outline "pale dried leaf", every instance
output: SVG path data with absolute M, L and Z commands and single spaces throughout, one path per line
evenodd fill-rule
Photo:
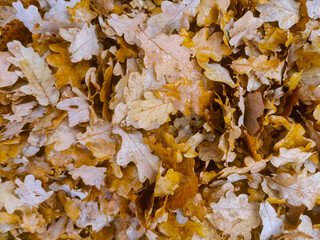
M 83 99 L 79 97 L 72 97 L 74 98 L 69 98 L 61 101 L 57 104 L 57 108 L 62 110 L 66 110 L 68 112 L 69 120 L 69 126 L 72 127 L 82 122 L 86 122 L 89 121 L 90 110 L 89 109 L 89 105 L 86 100 Z
M 18 186 L 19 188 L 16 189 L 15 192 L 19 197 L 22 203 L 28 204 L 28 205 L 32 206 L 36 206 L 49 198 L 53 193 L 53 191 L 46 192 L 41 186 L 42 184 L 40 180 L 36 180 L 34 176 L 30 174 L 25 177 L 25 178 L 23 183 L 20 179 L 16 179 L 15 182 Z
M 52 72 L 45 61 L 45 57 L 41 57 L 30 47 L 27 48 L 23 47 L 19 41 L 14 41 L 7 44 L 9 51 L 15 56 L 6 59 L 13 64 L 21 69 L 23 76 L 27 78 L 29 84 L 21 87 L 20 90 L 27 94 L 34 95 L 40 104 L 45 106 L 49 105 L 55 105 L 58 100 L 60 95 L 58 90 L 55 86 L 55 80 L 52 75 Z
M 159 168 L 159 158 L 151 153 L 150 149 L 147 145 L 142 142 L 142 134 L 137 131 L 131 133 L 127 133 L 117 126 L 112 132 L 121 136 L 122 140 L 121 148 L 117 155 L 116 162 L 121 166 L 126 166 L 130 162 L 134 162 L 137 167 L 138 171 L 139 177 L 140 182 L 144 182 L 148 178 L 150 182 L 154 182 L 156 178 Z
M 8 52 L 0 52 L 0 70 L 1 68 L 0 75 L 0 88 L 5 87 L 7 87 L 13 85 L 18 79 L 18 75 L 14 72 L 9 71 L 8 68 L 10 67 L 11 63 L 6 60 L 7 58 L 13 56 Z
M 160 33 L 171 34 L 175 30 L 179 32 L 181 28 L 188 30 L 189 28 L 189 17 L 194 17 L 196 13 L 195 9 L 199 4 L 201 0 L 184 0 L 176 3 L 168 1 L 163 1 L 161 5 L 162 12 L 153 16 L 148 19 L 147 23 L 148 25 L 147 29 L 151 34 L 150 38 Z
M 74 168 L 74 167 L 69 165 L 68 170 L 74 180 L 76 180 L 80 177 L 86 185 L 95 186 L 100 190 L 101 186 L 105 184 L 104 181 L 105 177 L 106 177 L 105 173 L 108 169 L 103 167 L 98 167 L 82 165 L 82 166 L 78 168 Z
M 263 227 L 260 235 L 260 239 L 262 240 L 266 240 L 270 239 L 271 236 L 276 237 L 281 233 L 283 225 L 284 224 L 282 219 L 278 218 L 278 216 L 276 212 L 272 206 L 269 202 L 264 202 L 266 203 L 261 203 L 260 206 L 259 213 L 262 220 L 262 223 Z
M 293 0 L 271 0 L 267 2 L 262 4 L 258 4 L 257 10 L 261 13 L 260 16 L 263 20 L 269 22 L 278 21 L 279 23 L 279 27 L 282 29 L 288 29 L 298 22 L 299 20 L 300 15 L 299 11 L 300 3 Z
M 72 28 L 68 30 L 64 29 L 60 29 L 60 35 L 66 40 L 70 42 L 71 42 L 70 46 L 68 49 L 71 54 L 71 62 L 78 62 L 82 60 L 82 59 L 89 60 L 91 59 L 93 55 L 98 55 L 100 50 L 96 33 L 95 28 L 96 30 L 96 27 L 90 24 L 90 27 L 86 24 L 80 29 L 76 28 Z

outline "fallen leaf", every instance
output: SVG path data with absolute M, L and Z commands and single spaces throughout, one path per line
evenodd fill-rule
M 256 203 L 248 203 L 248 196 L 244 194 L 237 196 L 232 192 L 228 191 L 225 197 L 220 198 L 219 203 L 211 203 L 210 206 L 213 212 L 213 213 L 207 216 L 212 224 L 217 228 L 224 231 L 224 234 L 229 234 L 231 239 L 237 239 L 238 236 L 243 236 L 244 239 L 251 239 L 251 230 L 259 225 L 261 221 L 259 215 L 257 211 L 258 207 Z
M 85 122 L 89 121 L 90 110 L 89 109 L 89 105 L 86 100 L 83 99 L 79 97 L 74 97 L 72 98 L 64 99 L 57 104 L 57 108 L 62 110 L 66 110 L 68 112 L 69 120 L 69 127 L 73 127 L 82 122 Z
M 184 0 L 176 3 L 168 1 L 162 1 L 161 8 L 162 12 L 153 16 L 148 19 L 147 23 L 148 27 L 147 28 L 148 32 L 150 32 L 152 37 L 160 33 L 171 34 L 174 30 L 178 31 L 182 28 L 189 30 L 189 23 L 188 18 L 196 16 L 196 12 L 195 8 L 200 4 L 200 0 Z
M 288 29 L 298 22 L 300 16 L 299 11 L 300 3 L 293 0 L 283 0 L 279 1 L 275 0 L 271 0 L 267 2 L 262 4 L 258 5 L 257 9 L 260 13 L 260 17 L 265 21 L 269 22 L 278 21 L 280 29 Z
M 105 173 L 107 169 L 103 167 L 98 167 L 82 165 L 82 166 L 78 168 L 74 168 L 73 166 L 68 166 L 68 170 L 74 180 L 76 180 L 80 177 L 86 185 L 95 186 L 100 190 L 101 186 L 105 184 L 104 181 L 105 177 L 106 177 Z
M 2 70 L 0 73 L 0 87 L 7 87 L 13 85 L 18 79 L 18 75 L 14 72 L 9 71 L 8 68 L 10 67 L 11 63 L 9 63 L 6 59 L 7 57 L 11 57 L 12 55 L 8 52 L 0 52 L 0 66 Z
M 315 206 L 317 199 L 320 195 L 319 191 L 320 187 L 317 182 L 320 177 L 320 173 L 308 174 L 307 171 L 303 171 L 303 173 L 298 174 L 293 177 L 287 173 L 283 173 L 277 174 L 273 177 L 267 180 L 266 181 L 267 186 L 272 189 L 277 191 L 280 199 L 285 199 L 289 203 L 295 206 L 299 206 L 302 204 L 310 210 Z M 274 197 L 277 195 L 271 196 L 274 194 L 268 193 L 270 197 Z
M 179 187 L 179 184 L 183 176 L 181 173 L 177 172 L 175 172 L 171 169 L 170 168 L 164 177 L 160 176 L 159 181 L 158 179 L 155 186 L 154 195 L 156 197 L 163 197 L 167 195 L 173 195 L 175 190 Z
M 194 51 L 198 61 L 202 63 L 206 63 L 208 62 L 210 58 L 215 61 L 219 61 L 224 57 L 229 56 L 232 52 L 232 50 L 228 46 L 223 43 L 223 33 L 221 32 L 217 32 L 213 33 L 210 37 L 208 36 L 209 32 L 209 28 L 202 28 L 199 32 L 198 31 L 192 39 L 192 44 L 191 46 Z
M 120 135 L 122 139 L 122 143 L 120 151 L 117 154 L 116 160 L 119 165 L 125 167 L 129 162 L 133 162 L 137 166 L 139 177 L 140 182 L 144 182 L 148 178 L 151 183 L 155 181 L 159 166 L 159 158 L 151 153 L 150 149 L 147 145 L 142 142 L 142 134 L 137 131 L 131 133 L 127 133 L 118 127 L 113 130 L 114 134 Z
M 82 60 L 82 59 L 86 60 L 90 60 L 91 59 L 93 55 L 98 55 L 100 50 L 99 48 L 97 36 L 95 30 L 96 32 L 96 27 L 92 25 L 88 26 L 89 25 L 85 24 L 82 29 L 74 28 L 72 28 L 68 30 L 64 29 L 60 29 L 60 35 L 66 40 L 71 43 L 68 49 L 71 54 L 71 62 L 78 62 Z
M 36 206 L 49 198 L 53 193 L 53 191 L 46 192 L 41 186 L 42 184 L 40 180 L 36 180 L 34 176 L 32 175 L 27 175 L 24 180 L 24 182 L 23 183 L 20 179 L 16 179 L 15 182 L 18 186 L 18 187 L 19 188 L 15 189 L 15 192 L 19 197 L 22 203 L 27 204 L 31 206 Z
M 278 218 L 278 215 L 270 203 L 266 202 L 265 203 L 261 203 L 260 206 L 259 213 L 262 220 L 263 229 L 262 229 L 260 237 L 261 240 L 265 240 L 270 239 L 271 236 L 276 237 L 280 235 L 282 230 L 283 224 L 284 224 L 282 219 Z
M 21 91 L 27 94 L 34 95 L 40 104 L 45 106 L 49 105 L 55 105 L 59 98 L 59 93 L 58 89 L 54 86 L 55 82 L 48 64 L 44 61 L 44 57 L 40 57 L 31 47 L 26 48 L 22 46 L 20 42 L 16 41 L 8 43 L 8 48 L 10 52 L 15 56 L 13 57 L 8 57 L 7 61 L 20 68 L 23 76 L 27 78 L 29 85 L 25 85 L 20 88 Z
M 250 39 L 255 38 L 257 34 L 257 28 L 261 27 L 263 23 L 263 19 L 253 17 L 252 11 L 248 11 L 248 12 L 235 22 L 231 28 L 230 27 L 229 34 L 230 38 L 229 43 L 236 48 L 240 45 L 243 44 L 243 37 Z
M 155 93 L 166 102 L 172 102 L 172 106 L 176 109 L 179 110 L 186 115 L 190 116 L 191 112 L 191 108 L 197 115 L 203 116 L 206 108 L 208 108 L 211 99 L 212 93 L 211 91 L 207 91 L 205 90 L 203 81 L 198 81 L 194 82 L 185 78 L 181 78 L 174 83 L 170 83 L 163 86 L 163 90 L 160 90 Z

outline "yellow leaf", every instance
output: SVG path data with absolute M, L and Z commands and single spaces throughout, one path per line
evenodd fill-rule
M 118 38 L 117 41 L 118 44 L 120 44 L 120 49 L 116 51 L 116 60 L 122 63 L 124 63 L 126 59 L 131 58 L 135 58 L 137 57 L 137 53 L 133 45 L 129 45 L 123 38 Z
M 59 191 L 57 194 L 59 200 L 63 206 L 65 211 L 70 218 L 71 220 L 76 221 L 80 215 L 81 213 L 80 209 L 79 208 L 76 203 L 69 198 L 64 191 Z
M 292 92 L 298 85 L 299 82 L 302 75 L 303 69 L 302 71 L 294 73 L 291 77 L 288 83 L 287 84 L 289 88 L 288 92 Z
M 176 172 L 172 169 L 169 169 L 164 177 L 160 176 L 160 178 L 156 183 L 154 194 L 155 197 L 163 197 L 166 195 L 173 195 L 174 191 L 179 187 L 179 184 L 183 176 L 183 174 Z
M 79 89 L 83 89 L 81 82 L 84 78 L 86 73 L 90 67 L 90 64 L 86 61 L 81 61 L 77 63 L 71 63 L 70 58 L 67 48 L 68 45 L 63 43 L 58 43 L 56 44 L 52 44 L 49 46 L 52 51 L 57 53 L 50 54 L 46 59 L 49 64 L 50 65 L 58 68 L 58 71 L 53 75 L 56 80 L 56 85 L 59 89 L 68 84 Z
M 219 61 L 224 57 L 229 56 L 232 52 L 231 48 L 223 43 L 223 33 L 221 32 L 217 32 L 213 33 L 210 37 L 208 36 L 209 30 L 208 28 L 202 28 L 192 39 L 193 44 L 192 47 L 199 62 L 203 63 L 207 63 L 208 62 L 210 58 L 215 61 Z

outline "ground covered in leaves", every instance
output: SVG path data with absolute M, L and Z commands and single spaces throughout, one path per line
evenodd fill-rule
M 177 240 L 194 239 L 320 239 L 320 167 L 319 163 L 320 133 L 320 0 L 130 0 L 126 1 L 106 0 L 0 0 L 0 240 L 17 239 L 94 239 L 99 240 L 124 239 Z

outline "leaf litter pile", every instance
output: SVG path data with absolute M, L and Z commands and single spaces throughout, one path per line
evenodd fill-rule
M 0 0 L 0 239 L 40 239 L 126 239 L 131 240 L 194 239 L 320 239 L 320 88 L 320 0 L 185 0 L 181 1 L 141 0 L 124 1 L 110 0 Z

